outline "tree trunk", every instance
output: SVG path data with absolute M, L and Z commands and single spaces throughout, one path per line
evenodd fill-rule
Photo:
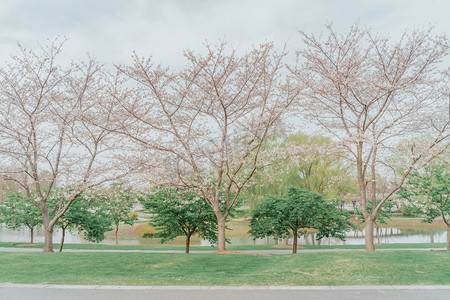
M 293 252 L 291 253 L 297 253 L 297 242 L 298 234 L 297 230 L 294 230 L 293 233 L 294 234 L 293 239 Z
M 373 224 L 373 220 L 370 218 L 368 218 L 365 222 L 365 249 L 368 251 L 373 251 L 375 250 L 374 243 Z
M 218 217 L 218 252 L 222 252 L 226 251 L 226 245 L 225 226 L 226 217 L 222 217 L 219 219 Z
M 118 233 L 119 227 L 120 226 L 116 225 L 115 230 L 115 242 L 117 246 L 118 244 Z
M 33 244 L 34 240 L 34 227 L 31 227 L 30 230 L 30 243 Z
M 434 244 L 432 243 L 434 243 L 434 233 L 433 229 L 430 229 L 430 243 Z
M 190 241 L 191 235 L 186 235 L 186 244 L 185 253 L 189 253 Z
M 447 225 L 447 251 L 450 251 L 450 225 Z
M 53 247 L 53 236 L 54 222 L 53 225 L 50 221 L 49 217 L 48 210 L 45 204 L 45 201 L 42 201 L 42 207 L 39 207 L 42 213 L 42 217 L 44 229 L 44 252 L 54 252 Z
M 62 235 L 59 248 L 59 252 L 62 252 L 63 247 L 64 243 L 65 235 L 66 228 L 64 227 L 62 227 Z
M 54 252 L 53 249 L 53 226 L 50 228 L 46 227 L 44 231 L 45 237 L 44 235 L 45 240 L 44 245 L 44 252 Z
M 380 238 L 380 229 L 378 224 L 376 222 L 376 229 L 377 243 L 379 244 L 381 243 Z

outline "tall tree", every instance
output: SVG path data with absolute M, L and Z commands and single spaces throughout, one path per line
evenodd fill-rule
M 186 240 L 186 244 L 185 253 L 189 253 L 190 243 L 191 237 L 196 234 L 205 239 L 209 240 L 212 244 L 217 243 L 217 219 L 213 211 L 209 206 L 205 205 L 205 200 L 200 198 L 198 195 L 178 189 L 163 188 L 159 188 L 139 200 L 147 210 L 153 215 L 150 221 L 151 225 L 156 227 L 156 234 L 152 237 L 161 238 L 160 242 L 164 243 L 173 239 L 179 236 L 185 236 Z
M 225 223 L 242 190 L 256 172 L 267 163 L 260 159 L 260 150 L 266 139 L 276 132 L 282 115 L 298 95 L 298 89 L 285 79 L 282 60 L 286 53 L 275 53 L 272 43 L 265 43 L 240 56 L 236 50 L 228 51 L 224 43 L 215 46 L 207 45 L 205 54 L 197 54 L 191 51 L 184 52 L 187 61 L 185 69 L 175 73 L 164 67 L 155 64 L 151 58 L 146 59 L 134 55 L 134 64 L 130 66 L 120 66 L 119 69 L 126 81 L 127 86 L 134 84 L 134 89 L 127 88 L 116 94 L 116 100 L 124 107 L 117 119 L 124 129 L 117 131 L 132 139 L 143 153 L 152 153 L 144 158 L 154 158 L 157 162 L 147 161 L 153 176 L 159 179 L 161 183 L 188 188 L 201 196 L 214 211 L 218 222 L 218 251 L 226 251 Z M 165 168 L 153 168 L 158 163 L 163 164 Z M 225 202 L 225 209 L 221 209 L 221 200 Z
M 56 41 L 52 44 L 41 48 L 40 54 L 20 47 L 20 52 L 11 58 L 11 62 L 0 70 L 0 158 L 7 168 L 2 172 L 5 179 L 12 180 L 24 191 L 29 201 L 41 210 L 45 235 L 44 251 L 49 252 L 53 251 L 53 230 L 56 223 L 74 201 L 88 188 L 117 176 L 111 169 L 112 163 L 105 163 L 110 150 L 118 148 L 119 142 L 112 143 L 110 132 L 93 125 L 90 118 L 96 118 L 99 123 L 109 124 L 108 111 L 110 107 L 101 102 L 107 95 L 105 87 L 106 78 L 99 64 L 91 57 L 87 62 L 73 63 L 66 67 L 57 63 L 57 59 L 61 52 L 62 44 Z M 68 187 L 69 192 L 61 196 L 55 214 L 50 214 L 47 202 L 54 188 L 63 184 Z
M 380 209 L 385 203 L 402 185 L 413 168 L 430 160 L 449 146 L 448 89 L 442 86 L 446 83 L 439 68 L 439 63 L 448 53 L 448 40 L 443 36 L 434 36 L 431 29 L 424 31 L 405 31 L 397 42 L 392 42 L 389 37 L 375 36 L 367 29 L 360 29 L 357 25 L 344 34 L 338 33 L 328 26 L 328 36 L 318 37 L 300 32 L 306 47 L 298 52 L 298 61 L 304 62 L 292 69 L 304 89 L 306 113 L 339 142 L 339 144 L 351 154 L 358 182 L 362 213 L 365 221 L 365 238 L 366 250 L 374 250 L 373 235 L 373 225 Z M 432 138 L 428 140 L 414 141 L 407 145 L 411 159 L 405 162 L 402 173 L 392 180 L 396 183 L 377 201 L 377 173 L 387 177 L 392 167 L 389 163 L 389 158 L 395 150 L 394 144 L 401 139 L 427 133 Z M 372 209 L 368 210 L 368 197 L 372 200 Z
M 39 209 L 32 204 L 25 195 L 16 192 L 8 195 L 6 200 L 0 202 L 0 223 L 5 223 L 9 228 L 16 229 L 22 227 L 27 227 L 30 231 L 30 243 L 32 244 L 34 241 L 34 231 L 35 227 L 42 224 L 42 218 Z

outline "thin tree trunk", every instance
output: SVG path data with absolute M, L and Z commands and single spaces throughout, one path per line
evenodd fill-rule
M 34 227 L 31 227 L 30 230 L 30 243 L 33 244 L 34 240 Z
M 218 252 L 222 252 L 226 251 L 226 245 L 225 226 L 226 226 L 225 221 L 226 219 L 223 217 L 219 218 L 218 219 Z
M 434 243 L 434 233 L 433 229 L 430 229 L 430 243 Z
M 116 225 L 115 230 L 115 242 L 117 246 L 118 244 L 118 233 L 119 227 L 120 226 Z
M 64 245 L 65 233 L 66 229 L 63 225 L 62 230 L 62 235 L 59 248 L 59 252 L 62 252 L 63 246 Z
M 373 220 L 370 218 L 368 218 L 365 222 L 365 249 L 368 251 L 373 251 L 375 250 L 374 243 L 373 224 Z
M 44 245 L 44 252 L 54 252 L 53 247 L 53 227 L 50 228 L 46 227 L 44 231 L 44 236 L 45 240 Z
M 378 224 L 376 222 L 376 229 L 377 241 L 379 245 L 381 243 L 380 238 L 380 232 L 379 234 L 380 229 Z
M 186 235 L 186 244 L 185 253 L 189 253 L 190 241 L 191 235 Z
M 293 252 L 291 253 L 297 253 L 297 242 L 298 234 L 297 230 L 293 230 L 294 237 L 293 238 Z
M 447 226 L 447 251 L 450 251 L 450 224 L 448 225 Z

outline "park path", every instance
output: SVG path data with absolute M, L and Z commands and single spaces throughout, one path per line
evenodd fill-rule
M 309 299 L 358 300 L 362 298 L 367 300 L 384 299 L 408 300 L 437 299 L 447 299 L 450 291 L 450 286 L 299 286 L 178 286 L 82 286 L 60 285 L 14 284 L 0 284 L 0 299 L 26 300 L 31 299 L 37 300 L 58 299 L 70 300 L 83 299 L 109 300 L 132 299 L 140 299 L 183 300 L 190 299 L 203 300 L 256 299 L 260 300 L 279 299 Z
M 107 253 L 185 253 L 181 250 L 112 250 L 99 250 L 77 249 L 66 249 L 62 252 L 90 253 L 100 253 L 98 252 Z M 335 252 L 363 252 L 367 250 L 363 249 L 298 249 L 298 254 L 305 253 L 312 253 Z M 275 249 L 271 250 L 249 250 L 235 251 L 239 253 L 256 254 L 291 254 L 293 250 L 287 249 Z M 375 251 L 441 251 L 445 251 L 445 248 L 397 248 L 393 249 L 378 249 Z M 27 248 L 5 247 L 0 247 L 0 252 L 41 252 L 44 251 L 40 248 Z M 214 253 L 214 251 L 190 251 L 190 253 Z

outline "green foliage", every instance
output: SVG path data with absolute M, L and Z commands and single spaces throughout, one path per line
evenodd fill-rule
M 42 219 L 40 210 L 34 205 L 30 202 L 26 196 L 20 193 L 16 192 L 8 195 L 6 199 L 0 203 L 0 222 L 5 224 L 12 229 L 16 229 L 25 226 L 31 229 L 37 226 L 42 224 Z
M 113 224 L 117 227 L 122 223 L 129 225 L 133 225 L 137 219 L 137 215 L 132 213 L 133 207 L 136 202 L 136 196 L 133 192 L 131 188 L 125 187 L 124 183 L 113 183 L 110 187 L 108 191 L 98 194 L 102 199 L 107 207 L 106 212 L 111 219 Z
M 246 192 L 243 196 L 251 207 L 256 207 L 267 194 L 275 195 L 279 195 L 288 187 L 293 186 L 310 190 L 320 194 L 324 194 L 326 199 L 331 199 L 335 197 L 341 197 L 349 193 L 355 193 L 355 184 L 349 175 L 349 171 L 342 161 L 342 157 L 332 148 L 330 139 L 319 135 L 309 135 L 301 133 L 296 133 L 284 138 L 277 137 L 273 140 L 267 141 L 263 151 L 272 151 L 277 148 L 279 152 L 294 150 L 292 151 L 298 153 L 292 156 L 288 155 L 286 160 L 277 164 L 266 167 L 262 173 L 257 174 L 254 178 L 255 185 Z
M 399 209 L 399 212 L 404 216 L 411 217 L 415 217 L 421 215 L 422 211 L 419 207 L 416 207 L 416 206 L 409 203 L 409 204 L 401 206 Z
M 209 240 L 212 244 L 217 243 L 217 219 L 213 210 L 207 205 L 205 200 L 194 194 L 180 189 L 160 188 L 140 198 L 140 203 L 154 215 L 151 219 L 150 225 L 157 227 L 156 233 L 152 236 L 156 238 L 161 238 L 160 242 L 164 243 L 178 236 L 185 236 L 188 238 L 194 234 L 198 234 L 203 238 Z
M 445 223 L 450 226 L 450 202 L 449 198 L 450 192 L 450 173 L 449 164 L 443 163 L 444 164 L 427 166 L 420 172 L 413 172 L 404 186 L 398 193 L 399 196 L 410 201 L 414 206 L 426 216 L 425 222 L 431 223 L 436 217 L 442 217 Z
M 106 212 L 108 208 L 105 204 L 95 198 L 91 198 L 83 196 L 74 201 L 66 212 L 60 219 L 58 225 L 64 229 L 74 230 L 78 230 L 78 232 L 83 234 L 84 239 L 94 242 L 100 242 L 105 239 L 105 233 L 112 229 L 111 224 L 111 219 Z
M 328 203 L 323 200 L 322 196 L 311 191 L 294 187 L 290 187 L 281 196 L 267 196 L 258 208 L 254 210 L 249 233 L 256 238 L 268 236 L 273 236 L 282 237 L 289 236 L 290 231 L 301 235 L 306 233 L 305 228 L 313 228 L 318 230 L 317 239 L 330 236 L 337 237 L 342 240 L 345 240 L 345 232 L 351 225 L 348 214 L 337 209 L 334 203 Z
M 137 219 L 138 217 L 138 213 L 136 212 L 133 212 L 129 213 L 129 215 L 130 218 Z

